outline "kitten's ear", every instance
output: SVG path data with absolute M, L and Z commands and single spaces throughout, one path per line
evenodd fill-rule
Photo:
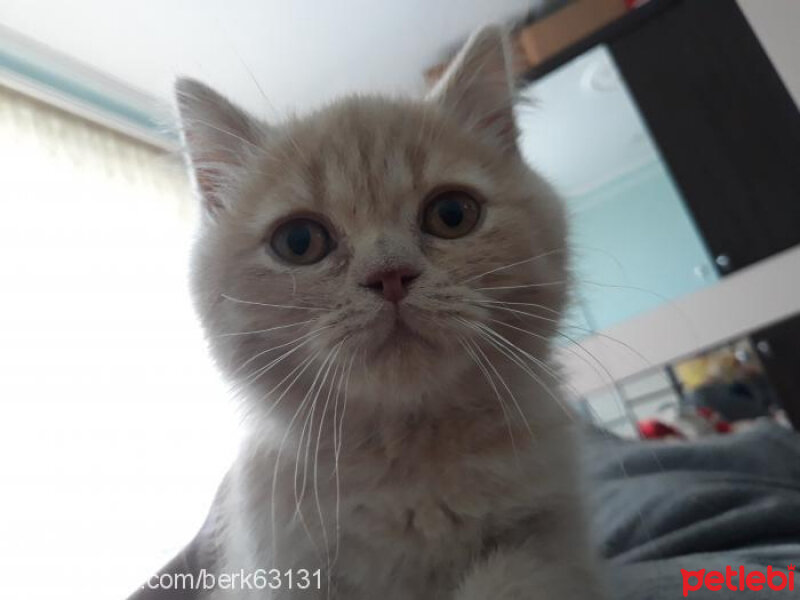
M 513 108 L 513 80 L 506 35 L 500 26 L 488 26 L 474 33 L 452 61 L 442 77 L 429 95 L 432 99 L 454 114 L 478 134 L 507 151 L 515 151 L 518 132 L 514 121 Z
M 246 162 L 248 155 L 257 149 L 264 133 L 264 127 L 249 115 L 209 87 L 193 79 L 181 78 L 175 82 L 175 92 L 180 120 L 180 126 L 184 148 L 199 192 L 207 211 L 213 216 L 226 208 L 226 188 Z

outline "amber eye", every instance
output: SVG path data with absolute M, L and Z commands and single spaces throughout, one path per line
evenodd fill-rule
M 297 218 L 286 222 L 279 226 L 273 234 L 270 243 L 272 249 L 280 258 L 292 264 L 301 265 L 310 265 L 323 259 L 333 248 L 332 240 L 326 228 L 316 221 L 306 218 Z
M 449 190 L 437 194 L 430 199 L 425 206 L 422 218 L 422 228 L 425 232 L 438 237 L 448 239 L 455 239 L 466 235 L 474 229 L 480 219 L 481 211 L 481 204 L 468 193 L 460 190 Z

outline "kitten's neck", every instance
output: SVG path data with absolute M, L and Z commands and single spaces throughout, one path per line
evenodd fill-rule
M 254 432 L 259 444 L 281 448 L 282 461 L 306 461 L 306 452 L 322 462 L 340 461 L 341 465 L 380 465 L 411 475 L 423 461 L 430 466 L 439 465 L 442 469 L 466 459 L 497 457 L 513 458 L 516 453 L 524 452 L 543 438 L 555 435 L 571 423 L 571 416 L 560 408 L 554 411 L 549 408 L 552 403 L 541 398 L 530 396 L 511 406 L 502 405 L 496 400 L 481 404 L 441 404 L 436 411 L 419 406 L 414 410 L 377 410 L 361 398 L 348 398 L 344 413 L 341 404 L 338 409 L 318 407 L 313 415 L 309 414 L 290 423 L 273 423 L 271 430 Z M 537 401 L 548 407 L 537 411 Z
M 285 457 L 304 457 L 306 447 L 312 452 L 347 460 L 349 456 L 359 460 L 368 455 L 374 460 L 394 462 L 403 456 L 416 455 L 443 459 L 483 454 L 519 451 L 536 439 L 555 435 L 575 419 L 556 385 L 545 385 L 544 380 L 536 381 L 513 364 L 497 362 L 492 382 L 476 367 L 461 372 L 455 381 L 436 390 L 408 388 L 400 391 L 384 384 L 372 388 L 355 386 L 348 388 L 348 394 L 324 394 L 311 398 L 301 385 L 296 396 L 289 394 L 266 421 L 254 420 L 250 438 L 257 444 L 280 445 Z
M 520 446 L 528 444 L 532 438 L 531 431 L 519 417 L 512 419 L 497 406 L 467 407 L 450 406 L 435 412 L 420 410 L 403 415 L 395 414 L 379 414 L 360 420 L 357 415 L 345 433 L 353 434 L 353 441 L 348 446 L 349 451 L 355 454 L 370 453 L 374 458 L 396 461 L 406 456 L 423 456 L 445 463 L 452 459 L 474 455 L 509 452 Z

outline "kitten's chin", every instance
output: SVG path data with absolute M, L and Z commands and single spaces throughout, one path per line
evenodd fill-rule
M 378 311 L 374 318 L 359 331 L 358 338 L 353 340 L 354 345 L 363 348 L 363 363 L 366 372 L 362 373 L 363 383 L 370 396 L 418 396 L 456 379 L 463 366 L 453 348 L 453 335 L 448 335 L 448 329 L 444 323 L 438 323 L 430 316 L 411 306 L 398 308 L 387 304 Z

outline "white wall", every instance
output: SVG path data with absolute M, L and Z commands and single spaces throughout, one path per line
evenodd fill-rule
M 800 0 L 737 0 L 741 8 L 796 103 L 800 106 L 800 44 Z
M 346 92 L 420 92 L 423 88 L 423 71 L 441 59 L 441 53 L 483 24 L 518 17 L 544 0 L 399 0 L 395 1 L 353 0 L 222 0 L 159 1 L 153 0 L 1 0 L 0 24 L 166 102 L 172 102 L 172 87 L 176 75 L 190 75 L 211 84 L 257 114 L 276 120 L 292 110 L 307 110 Z M 0 50 L 4 41 L 0 31 Z

